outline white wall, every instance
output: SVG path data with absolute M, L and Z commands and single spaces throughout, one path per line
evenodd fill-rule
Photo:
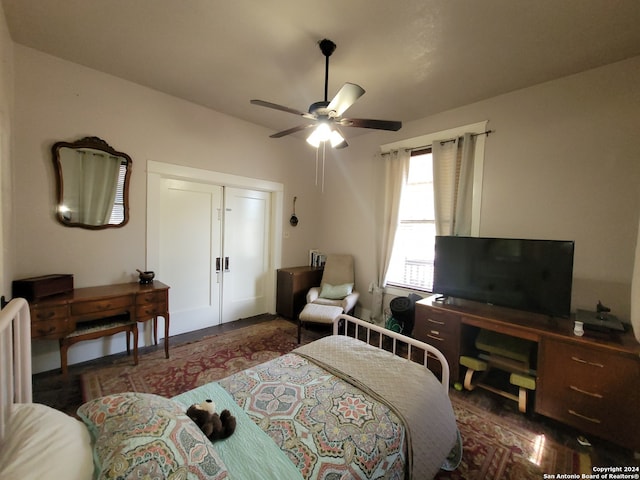
M 129 82 L 16 45 L 14 153 L 15 180 L 14 203 L 15 221 L 12 226 L 15 240 L 14 263 L 16 279 L 51 273 L 73 273 L 76 287 L 80 287 L 137 280 L 136 268 L 144 268 L 146 239 L 146 162 L 150 160 L 187 166 L 281 183 L 285 185 L 283 225 L 282 267 L 306 264 L 308 248 L 314 247 L 319 228 L 313 219 L 319 215 L 320 193 L 313 185 L 313 153 L 298 139 L 270 139 L 268 130 Z M 132 220 L 123 228 L 94 231 L 62 226 L 54 217 L 55 187 L 50 149 L 53 143 L 60 140 L 73 141 L 87 135 L 99 136 L 117 150 L 128 153 L 133 159 L 130 196 Z M 69 350 L 69 360 L 73 363 L 124 349 L 124 336 L 82 343 Z M 34 369 L 38 371 L 59 366 L 57 342 L 34 342 Z M 301 221 L 295 229 L 288 224 L 293 195 L 298 197 L 296 209 Z
M 598 299 L 628 322 L 630 307 L 630 288 L 640 202 L 640 143 L 637 138 L 640 121 L 640 56 L 632 59 L 490 99 L 406 124 L 397 134 L 371 135 L 354 140 L 344 153 L 345 161 L 339 165 L 330 165 L 327 191 L 324 198 L 323 213 L 326 221 L 337 228 L 325 228 L 321 246 L 329 250 L 351 251 L 356 255 L 357 284 L 364 293 L 360 303 L 370 306 L 371 296 L 366 293 L 366 287 L 376 276 L 374 247 L 375 225 L 371 207 L 381 195 L 373 156 L 380 144 L 486 120 L 493 131 L 486 142 L 480 235 L 489 236 L 576 240 L 572 308 L 594 309 Z

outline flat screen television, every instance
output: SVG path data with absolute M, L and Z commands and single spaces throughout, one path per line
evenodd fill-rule
M 574 241 L 442 236 L 437 236 L 435 243 L 434 281 L 433 292 L 443 296 L 470 300 L 558 317 L 570 317 L 573 269 Z

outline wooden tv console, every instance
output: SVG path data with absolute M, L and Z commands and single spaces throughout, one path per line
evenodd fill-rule
M 573 334 L 573 320 L 555 318 L 457 299 L 449 299 L 445 302 L 439 301 L 433 296 L 416 302 L 414 337 L 439 348 L 445 355 L 450 365 L 452 383 L 460 381 L 460 355 L 476 356 L 474 341 L 479 328 L 537 342 L 537 373 L 534 411 L 569 425 L 585 433 L 599 437 L 637 452 L 640 447 L 640 345 L 631 332 L 619 333 L 606 333 L 587 331 L 581 338 Z

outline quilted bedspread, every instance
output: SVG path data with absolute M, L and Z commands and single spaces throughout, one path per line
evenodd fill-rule
M 432 478 L 455 443 L 457 430 L 450 402 L 441 385 L 431 373 L 422 367 L 348 337 L 330 336 L 300 348 L 291 353 L 226 378 L 218 382 L 257 425 L 271 437 L 297 467 L 305 479 L 377 479 Z

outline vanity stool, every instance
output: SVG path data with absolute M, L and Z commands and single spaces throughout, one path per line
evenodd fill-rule
M 130 353 L 130 334 L 133 334 L 133 354 L 134 364 L 138 366 L 138 330 L 136 321 L 130 321 L 128 315 L 114 317 L 108 318 L 103 321 L 97 322 L 78 323 L 76 329 L 64 337 L 59 339 L 61 366 L 62 374 L 66 375 L 68 371 L 67 362 L 67 353 L 70 346 L 74 344 L 82 341 L 100 338 L 113 335 L 122 332 L 126 332 L 127 352 L 128 356 Z

